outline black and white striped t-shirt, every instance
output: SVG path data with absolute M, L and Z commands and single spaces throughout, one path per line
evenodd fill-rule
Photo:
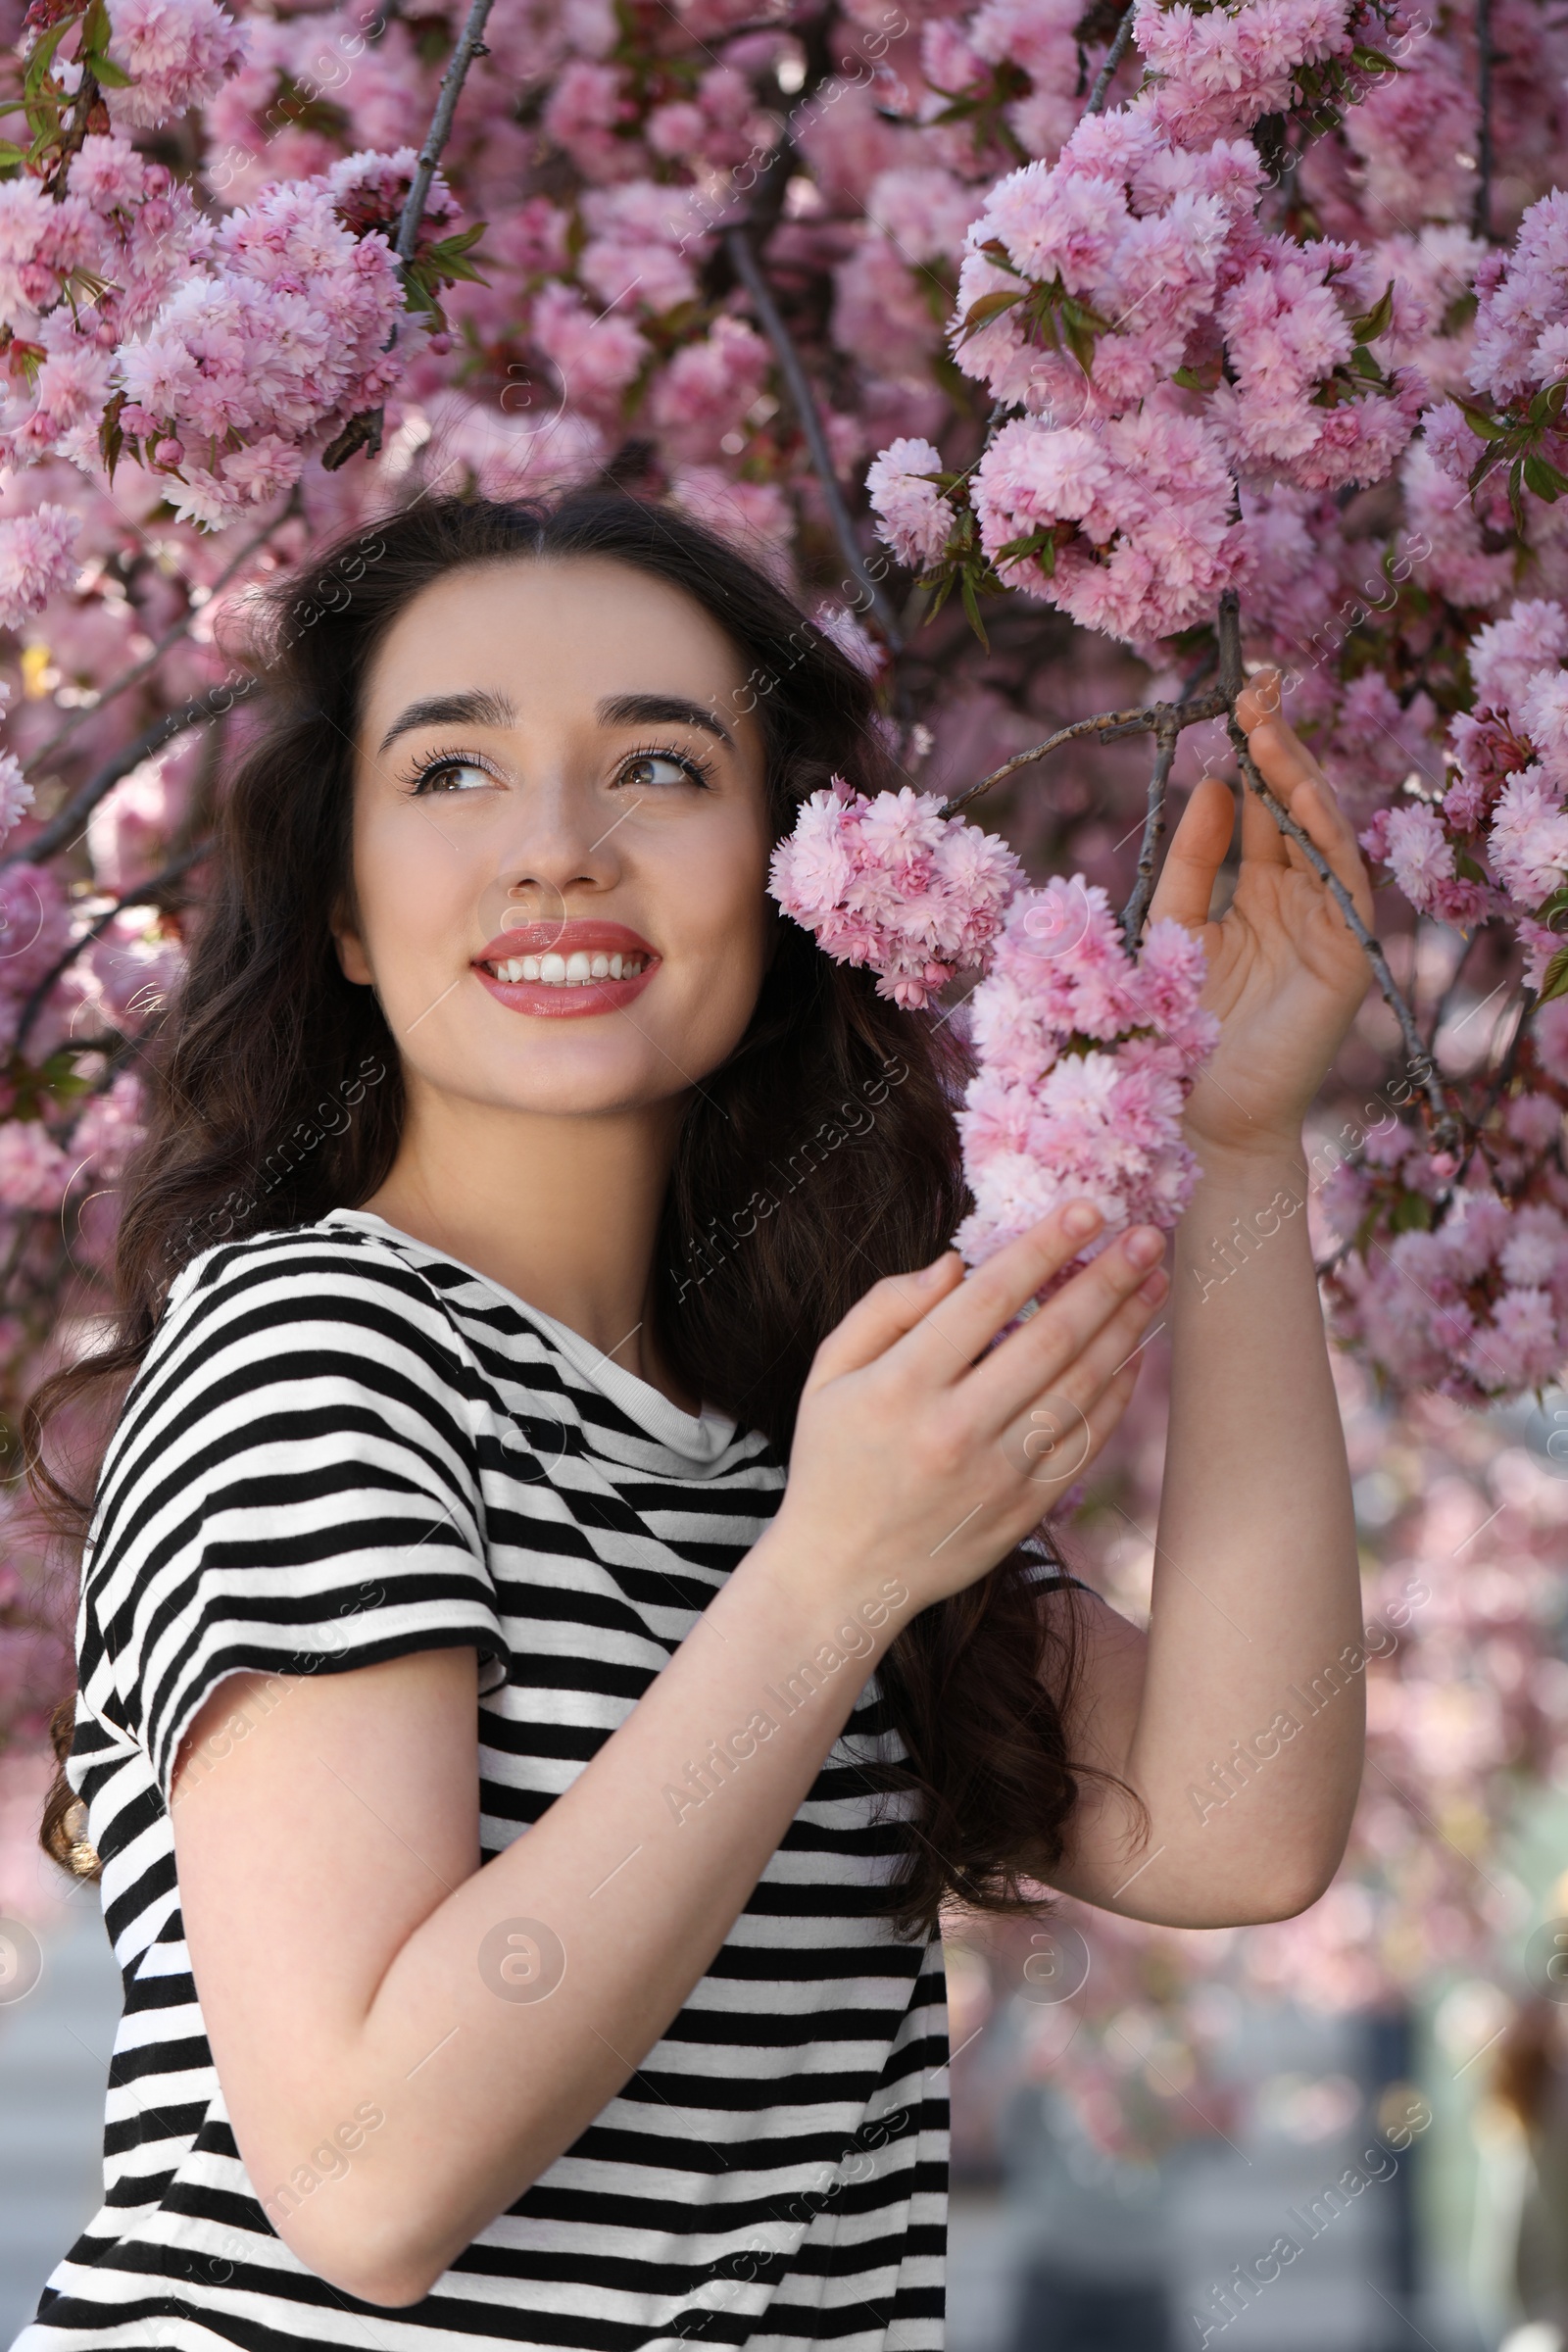
M 54 2271 L 13 2352 L 119 2346 L 149 2352 L 350 2346 L 372 2352 L 473 2352 L 500 2344 L 619 2352 L 696 2342 L 766 2352 L 937 2352 L 943 2341 L 947 2164 L 947 2028 L 941 1943 L 898 1940 L 883 1916 L 904 1801 L 873 1795 L 857 1764 L 901 1753 L 873 1678 L 710 1969 L 643 2065 L 580 2137 L 451 2265 L 419 2304 L 396 2310 L 358 2301 L 315 2276 L 272 2230 L 240 2159 L 214 2070 L 183 1939 L 168 1790 L 179 1740 L 213 1687 L 233 1670 L 338 1671 L 443 1644 L 474 1643 L 481 1655 L 476 1755 L 485 1859 L 527 1831 L 627 1715 L 776 1509 L 784 1472 L 762 1439 L 710 1412 L 693 1418 L 551 1318 L 368 1212 L 336 1210 L 314 1226 L 218 1247 L 182 1271 L 118 1425 L 99 1482 L 77 1625 L 79 1691 L 69 1774 L 103 1864 L 102 1906 L 125 1988 L 107 2093 L 104 2204 Z

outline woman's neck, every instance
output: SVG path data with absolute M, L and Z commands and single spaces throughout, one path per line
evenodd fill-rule
M 388 1223 L 466 1264 L 589 1341 L 618 1366 L 644 1379 L 689 1412 L 700 1404 L 663 1363 L 652 1326 L 653 1253 L 683 1104 L 674 1102 L 593 1116 L 543 1115 L 447 1099 L 432 1102 L 415 1097 L 394 1167 L 376 1193 L 360 1204 Z

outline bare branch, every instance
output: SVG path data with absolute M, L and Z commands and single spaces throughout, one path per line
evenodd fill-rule
M 0 869 L 20 862 L 42 863 L 78 838 L 90 813 L 122 778 L 186 729 L 220 715 L 254 689 L 257 681 L 250 676 L 206 689 L 148 727 L 138 738 L 98 770 L 29 843 L 0 859 Z
M 1135 886 L 1121 919 L 1124 944 L 1129 955 L 1135 954 L 1153 888 L 1156 859 L 1165 828 L 1166 792 L 1180 731 L 1173 711 L 1162 716 L 1155 724 L 1156 754 L 1149 787 L 1147 811 Z
M 1131 37 L 1137 0 L 1132 0 L 1121 19 L 1111 45 L 1091 91 L 1085 111 L 1088 116 L 1098 115 L 1103 109 L 1111 83 L 1124 56 Z
M 1068 742 L 1095 734 L 1102 743 L 1137 733 L 1157 732 L 1167 721 L 1178 735 L 1186 727 L 1220 715 L 1227 708 L 1226 696 L 1217 691 L 1196 700 L 1177 704 L 1163 703 L 1098 714 L 1063 727 L 1045 742 L 1015 755 L 974 785 L 944 803 L 943 813 L 951 816 L 1001 782 Z
M 863 592 L 894 654 L 902 650 L 903 636 L 893 606 L 867 568 L 837 483 L 831 452 L 811 388 L 791 337 L 771 294 L 747 229 L 739 225 L 726 231 L 725 244 L 732 266 L 745 287 L 774 352 L 810 454 L 844 560 Z
M 441 82 L 437 103 L 401 214 L 394 250 L 407 286 L 408 267 L 414 255 L 418 229 L 439 159 L 449 136 L 464 82 L 473 59 L 488 52 L 481 36 L 494 0 L 470 0 L 468 15 Z M 321 457 L 321 465 L 328 470 L 338 469 L 359 447 L 366 446 L 372 458 L 380 453 L 385 407 L 381 405 L 351 417 Z M 390 349 L 396 343 L 398 327 L 395 321 L 384 348 Z
M 1218 626 L 1221 685 L 1227 696 L 1227 730 L 1246 785 L 1268 809 L 1279 829 L 1295 842 L 1331 892 L 1347 923 L 1368 956 L 1381 993 L 1397 1022 L 1413 1071 L 1420 1071 L 1433 1120 L 1434 1140 L 1439 1148 L 1460 1152 L 1463 1139 L 1461 1122 L 1449 1104 L 1412 1012 L 1394 977 L 1380 943 L 1363 922 L 1347 888 L 1310 838 L 1272 793 L 1252 759 L 1246 734 L 1235 714 L 1234 704 L 1245 682 L 1242 657 L 1239 601 L 1236 591 L 1228 589 L 1221 598 Z
M 44 1002 L 60 977 L 102 933 L 123 907 L 150 905 L 211 850 L 211 841 L 203 838 L 176 855 L 159 873 L 125 890 L 77 936 L 37 983 L 24 1004 L 15 1039 L 15 1050 L 20 1052 Z
M 481 36 L 494 0 L 471 0 L 468 15 L 442 80 L 435 110 L 400 219 L 395 253 L 405 266 L 412 260 L 418 230 L 437 165 L 452 128 L 458 101 L 470 65 L 476 57 L 487 53 Z
M 1491 0 L 1476 0 L 1475 24 L 1478 64 L 1478 88 L 1479 123 L 1477 147 L 1478 179 L 1473 201 L 1472 231 L 1481 239 L 1491 241 L 1491 184 L 1494 162 L 1492 112 L 1493 48 Z
M 76 710 L 24 764 L 24 774 L 31 777 L 76 729 L 118 696 L 134 686 L 150 673 L 169 649 L 187 634 L 204 606 L 192 609 L 166 631 L 147 656 L 104 688 L 92 704 Z M 208 601 L 220 594 L 238 570 L 280 523 L 303 512 L 296 483 L 283 510 L 243 545 L 213 584 Z

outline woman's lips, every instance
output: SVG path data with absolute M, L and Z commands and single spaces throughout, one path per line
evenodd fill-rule
M 589 919 L 518 923 L 496 937 L 474 961 L 473 968 L 488 992 L 512 1009 L 548 1018 L 600 1014 L 626 1006 L 647 986 L 661 960 L 647 941 L 624 925 Z M 519 967 L 526 961 L 539 967 L 538 976 L 522 976 Z

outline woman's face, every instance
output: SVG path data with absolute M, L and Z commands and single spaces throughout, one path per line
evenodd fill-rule
M 760 729 L 739 710 L 746 673 L 737 651 L 695 601 L 611 557 L 490 564 L 447 574 L 411 603 L 384 640 L 369 676 L 356 744 L 353 858 L 357 918 L 344 911 L 336 939 L 347 977 L 372 984 L 414 1088 L 541 1114 L 626 1109 L 681 1095 L 721 1062 L 744 1033 L 761 983 L 773 912 L 765 892 L 770 842 Z

